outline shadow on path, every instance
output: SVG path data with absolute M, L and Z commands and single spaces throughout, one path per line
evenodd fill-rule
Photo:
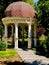
M 25 65 L 25 63 L 23 62 L 13 61 L 15 62 L 4 62 L 5 65 Z
M 41 62 L 37 62 L 37 60 L 31 63 L 27 63 L 21 62 L 14 61 L 16 62 L 5 62 L 5 65 L 49 65 L 49 64 L 41 64 Z

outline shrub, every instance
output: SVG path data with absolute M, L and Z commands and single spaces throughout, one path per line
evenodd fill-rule
M 43 53 L 47 52 L 46 40 L 39 40 L 40 45 L 41 47 L 41 51 L 43 51 Z
M 6 50 L 7 46 L 7 44 L 5 42 L 1 41 L 0 42 L 0 50 Z
M 47 36 L 42 35 L 38 40 L 38 42 L 37 51 L 41 53 L 40 54 L 44 55 L 43 54 L 45 55 L 46 52 L 47 54 L 47 44 L 46 46 L 47 42 Z
M 48 34 L 46 42 L 47 49 L 48 55 L 49 53 L 49 34 Z

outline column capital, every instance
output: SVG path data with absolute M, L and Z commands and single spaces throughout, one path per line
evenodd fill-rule
M 13 23 L 16 25 L 18 25 L 18 23 Z
M 4 26 L 8 26 L 8 23 L 4 23 Z
M 32 25 L 31 21 L 30 23 L 29 21 L 28 25 Z

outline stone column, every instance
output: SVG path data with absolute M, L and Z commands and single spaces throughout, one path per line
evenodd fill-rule
M 5 25 L 4 37 L 7 37 L 7 25 Z
M 15 49 L 18 48 L 18 24 L 16 22 L 15 27 Z
M 14 49 L 14 27 L 15 26 L 11 25 L 12 29 L 12 46 Z
M 37 33 L 36 30 L 36 22 L 34 25 L 34 46 L 35 48 L 37 44 L 36 33 Z
M 29 24 L 28 29 L 28 48 L 31 48 L 32 41 L 31 38 L 31 24 Z
M 4 41 L 7 42 L 7 25 L 5 23 L 5 27 L 4 36 Z

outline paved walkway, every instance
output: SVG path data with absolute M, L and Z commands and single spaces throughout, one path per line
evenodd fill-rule
M 49 65 L 49 59 L 46 58 L 46 57 L 38 55 L 37 55 L 33 52 L 35 51 L 29 50 L 17 49 L 17 51 L 19 55 L 22 59 L 27 65 Z

